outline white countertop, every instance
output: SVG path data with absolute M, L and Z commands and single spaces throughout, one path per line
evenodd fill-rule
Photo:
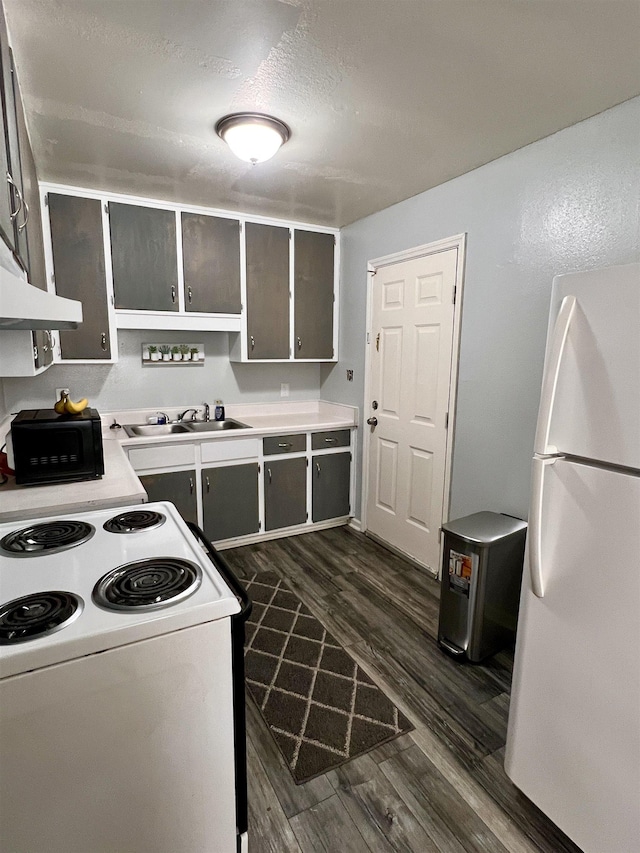
M 115 419 L 119 424 L 142 424 L 147 422 L 147 417 L 156 413 L 156 409 L 114 411 L 102 414 L 105 475 L 100 479 L 74 483 L 34 486 L 18 486 L 12 478 L 0 490 L 0 521 L 19 520 L 88 509 L 141 503 L 147 500 L 146 492 L 128 460 L 123 448 L 127 446 L 220 440 L 250 436 L 258 438 L 272 434 L 352 428 L 357 425 L 357 408 L 320 401 L 260 404 L 230 404 L 225 407 L 225 415 L 247 424 L 249 428 L 230 431 L 190 433 L 129 438 L 122 430 L 108 429 Z M 162 410 L 172 419 L 187 408 L 162 406 Z M 0 428 L 0 436 L 9 429 L 9 418 Z
M 10 521 L 105 507 L 114 507 L 145 502 L 147 498 L 146 492 L 130 464 L 123 449 L 118 442 L 104 442 L 105 475 L 99 479 L 79 482 L 50 485 L 18 486 L 13 478 L 0 488 L 0 521 Z

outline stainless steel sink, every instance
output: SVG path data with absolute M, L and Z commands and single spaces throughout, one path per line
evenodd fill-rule
M 150 436 L 167 435 L 188 432 L 187 425 L 180 423 L 175 424 L 155 424 L 133 425 L 124 425 L 125 432 L 131 437 L 142 436 Z
M 197 432 L 213 432 L 222 430 L 245 429 L 250 428 L 249 425 L 227 418 L 227 419 L 218 421 L 188 422 L 184 425 L 188 431 Z

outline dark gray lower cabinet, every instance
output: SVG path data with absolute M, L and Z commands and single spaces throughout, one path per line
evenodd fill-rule
M 271 530 L 304 523 L 307 519 L 306 502 L 306 487 L 307 469 L 305 456 L 299 458 L 265 461 L 264 470 L 265 528 Z
M 350 468 L 351 456 L 349 452 L 313 456 L 312 485 L 312 517 L 313 523 L 350 514 Z
M 169 501 L 174 504 L 184 519 L 197 524 L 197 506 L 195 472 L 194 470 L 171 472 L 139 476 L 150 502 L 162 500 Z
M 203 529 L 208 539 L 212 542 L 259 532 L 258 475 L 258 463 L 243 464 L 204 469 L 202 475 L 203 517 Z

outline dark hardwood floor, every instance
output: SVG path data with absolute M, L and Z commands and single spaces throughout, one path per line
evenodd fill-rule
M 327 851 L 342 853 L 389 851 L 432 853 L 577 853 L 581 852 L 513 786 L 504 773 L 503 762 L 513 655 L 507 650 L 479 665 L 455 662 L 441 652 L 436 643 L 439 585 L 424 572 L 360 534 L 344 527 L 224 551 L 226 559 L 240 578 L 276 569 L 317 617 L 414 724 L 416 730 L 301 786 L 294 783 L 254 704 L 247 699 L 248 721 L 249 830 L 251 853 Z

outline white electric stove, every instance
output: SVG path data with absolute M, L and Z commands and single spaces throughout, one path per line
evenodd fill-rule
M 162 502 L 0 524 L 0 852 L 31 853 L 147 853 L 233 853 L 246 844 L 246 782 L 244 762 L 244 711 L 233 704 L 243 691 L 241 588 L 215 550 L 198 541 L 171 503 Z

